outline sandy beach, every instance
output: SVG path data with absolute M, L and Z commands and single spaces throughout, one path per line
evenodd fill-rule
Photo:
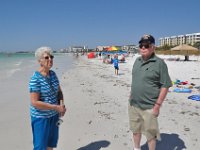
M 73 61 L 73 67 L 62 73 L 59 73 L 60 81 L 64 94 L 67 113 L 63 118 L 64 122 L 60 127 L 60 137 L 58 146 L 56 150 L 129 150 L 133 150 L 132 135 L 129 129 L 128 113 L 127 109 L 131 83 L 131 72 L 133 63 L 138 55 L 126 57 L 126 63 L 119 63 L 119 76 L 115 76 L 113 65 L 109 64 L 104 64 L 100 58 L 89 59 L 85 56 L 80 56 Z M 25 150 L 32 149 L 32 137 L 29 113 L 29 101 L 28 83 L 30 76 L 33 72 L 33 66 L 25 70 L 21 70 L 20 74 L 16 73 L 14 77 L 10 78 L 9 81 L 1 81 L 1 101 L 0 109 L 1 113 L 0 140 L 1 149 L 6 150 Z M 159 119 L 162 142 L 158 142 L 157 150 L 198 150 L 200 146 L 200 134 L 199 130 L 200 118 L 200 101 L 189 100 L 188 96 L 200 93 L 196 88 L 192 88 L 192 93 L 177 93 L 173 92 L 175 85 L 170 89 L 162 107 Z M 177 79 L 195 84 L 195 86 L 200 86 L 200 57 L 191 56 L 189 62 L 179 61 L 175 61 L 167 60 L 173 56 L 161 56 L 167 64 L 171 78 L 174 82 Z M 64 64 L 61 63 L 63 57 L 59 62 L 62 66 L 54 66 L 55 71 L 63 70 Z M 144 136 L 142 139 L 142 150 L 146 150 L 146 140 Z
M 127 108 L 131 82 L 131 74 L 132 66 L 137 56 L 127 57 L 125 63 L 120 63 L 119 76 L 114 75 L 114 70 L 113 65 L 105 64 L 99 58 L 91 59 L 87 59 L 85 55 L 78 58 L 75 64 L 75 68 L 65 73 L 62 78 L 62 83 L 65 99 L 65 103 L 68 109 L 61 128 L 58 150 L 73 150 L 77 149 L 82 150 L 98 150 L 102 149 L 115 150 L 133 150 L 132 135 L 129 129 L 128 115 Z M 200 120 L 200 102 L 189 100 L 187 96 L 198 94 L 200 93 L 197 89 L 193 88 L 191 93 L 177 93 L 173 92 L 175 85 L 170 89 L 162 108 L 159 118 L 162 142 L 158 142 L 157 150 L 181 150 L 185 149 L 192 150 L 197 150 L 200 146 L 200 134 L 198 131 Z M 195 86 L 200 86 L 200 81 L 199 77 L 200 71 L 199 67 L 200 65 L 199 57 L 190 57 L 190 61 L 170 61 L 166 59 L 172 56 L 161 56 L 167 64 L 172 81 L 177 79 L 195 84 Z M 142 149 L 146 150 L 145 136 L 142 139 Z

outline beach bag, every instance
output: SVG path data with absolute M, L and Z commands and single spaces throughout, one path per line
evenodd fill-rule
M 51 89 L 55 94 L 56 96 L 57 94 L 57 101 L 59 105 L 61 104 L 61 100 L 63 100 L 63 95 L 62 91 L 59 90 L 57 93 L 56 91 L 53 87 L 49 79 L 46 79 L 46 80 L 49 84 Z
M 57 95 L 57 99 L 59 106 L 61 104 L 61 100 L 63 100 L 63 95 L 62 91 L 58 91 Z

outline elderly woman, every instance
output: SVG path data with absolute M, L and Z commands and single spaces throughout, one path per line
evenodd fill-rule
M 54 55 L 53 57 L 51 48 L 47 47 L 41 47 L 36 50 L 35 55 L 40 65 L 39 70 L 35 71 L 29 83 L 30 98 L 31 100 L 30 108 L 31 120 L 33 139 L 34 150 L 53 150 L 53 148 L 57 147 L 58 139 L 58 131 L 59 129 L 58 124 L 59 120 L 59 116 L 64 116 L 64 115 L 66 111 L 64 104 L 65 103 L 60 104 L 62 100 L 63 103 L 63 97 L 58 78 L 57 79 L 56 73 L 52 70 L 50 70 L 53 65 L 53 61 Z

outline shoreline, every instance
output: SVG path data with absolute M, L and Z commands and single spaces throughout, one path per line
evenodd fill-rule
M 20 150 L 28 150 L 33 148 L 32 139 L 32 135 L 30 117 L 29 111 L 30 97 L 28 87 L 28 85 L 30 78 L 34 72 L 39 67 L 37 61 L 34 57 L 26 58 L 19 59 L 23 62 L 18 66 L 20 69 L 12 74 L 11 76 L 6 76 L 5 70 L 1 70 L 2 72 L 3 78 L 0 79 L 1 86 L 0 89 L 1 94 L 0 109 L 0 137 L 0 141 L 1 149 L 8 150 L 13 150 L 11 149 Z M 58 77 L 61 82 L 61 77 L 63 73 L 74 67 L 67 62 L 71 60 L 70 56 L 62 55 L 64 56 L 59 56 L 57 60 L 55 60 L 54 64 L 54 68 L 51 69 L 55 70 L 57 74 L 58 72 Z M 16 62 L 18 62 L 18 58 L 17 60 Z

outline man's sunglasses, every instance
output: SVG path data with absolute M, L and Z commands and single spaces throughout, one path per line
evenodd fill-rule
M 139 48 L 143 48 L 143 46 L 146 50 L 147 49 L 150 47 L 150 44 L 141 44 L 140 43 Z
M 49 60 L 50 58 L 53 59 L 55 57 L 52 55 L 48 56 L 45 56 L 44 59 Z

